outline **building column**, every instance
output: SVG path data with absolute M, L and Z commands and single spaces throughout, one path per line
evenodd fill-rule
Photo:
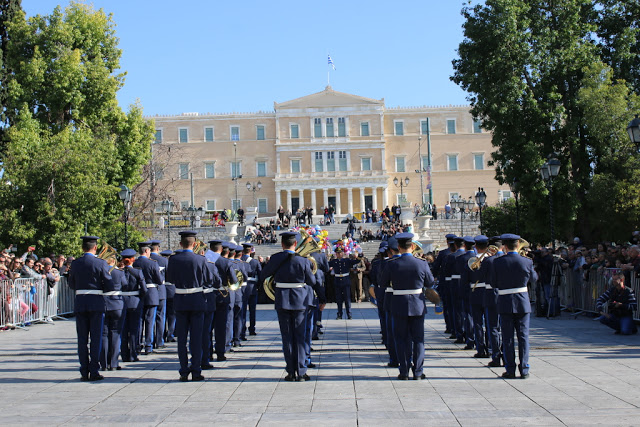
M 328 199 L 328 190 L 327 188 L 323 188 L 323 210 L 324 208 L 324 207 L 328 207 L 329 204 Z
M 285 208 L 287 210 L 291 211 L 292 205 L 292 197 L 291 190 L 289 189 L 286 190 L 287 196 L 287 204 Z
M 384 210 L 388 204 L 388 189 L 386 186 L 382 188 L 382 209 L 380 210 Z
M 281 202 L 281 191 L 280 189 L 276 189 L 276 192 L 275 197 L 276 195 L 275 203 L 276 207 L 275 210 L 277 211 L 279 207 L 282 203 Z
M 365 212 L 366 212 L 365 203 L 365 189 L 364 187 L 360 187 L 360 211 Z
M 336 195 L 336 202 L 335 211 L 337 215 L 341 215 L 342 214 L 341 209 L 341 201 L 340 194 L 341 190 L 339 187 L 335 189 Z
M 351 187 L 349 187 L 347 188 L 348 196 L 348 213 L 353 215 L 354 214 L 353 203 L 353 191 Z
M 317 214 L 320 212 L 317 212 L 316 195 L 316 191 L 315 189 L 311 189 L 311 206 L 313 209 L 315 214 Z
M 304 189 L 300 189 L 299 192 L 299 204 L 300 208 L 304 209 L 305 208 L 304 197 Z
M 378 210 L 379 210 L 378 206 L 378 202 L 377 197 L 378 187 L 373 187 L 372 199 L 373 209 Z

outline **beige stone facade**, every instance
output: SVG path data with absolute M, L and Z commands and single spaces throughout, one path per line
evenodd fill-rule
M 483 186 L 489 205 L 510 196 L 509 188 L 498 184 L 494 179 L 494 170 L 487 165 L 492 150 L 490 134 L 483 131 L 470 115 L 468 106 L 385 108 L 384 99 L 376 100 L 339 92 L 327 87 L 324 91 L 274 105 L 274 112 L 215 114 L 185 113 L 179 116 L 154 116 L 157 133 L 153 159 L 157 179 L 173 200 L 182 206 L 191 204 L 191 173 L 193 177 L 193 205 L 210 211 L 231 208 L 233 202 L 244 207 L 257 205 L 262 213 L 274 213 L 280 204 L 286 209 L 313 205 L 315 214 L 321 214 L 324 206 L 333 204 L 338 214 L 359 213 L 368 207 L 380 210 L 399 202 L 401 191 L 409 202 L 418 204 L 421 198 L 420 172 L 422 168 L 424 202 L 430 202 L 427 186 L 431 181 L 433 201 L 440 211 L 451 197 L 459 196 L 467 198 Z M 402 189 L 394 184 L 394 177 L 401 181 L 409 177 L 409 184 Z M 247 183 L 254 185 L 259 181 L 263 187 L 255 192 L 247 190 Z M 431 167 L 428 161 L 428 133 L 430 137 Z M 233 172 L 242 175 L 236 180 L 232 180 Z

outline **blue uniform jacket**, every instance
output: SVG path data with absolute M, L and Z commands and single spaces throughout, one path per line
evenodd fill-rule
M 123 282 L 121 292 L 133 292 L 137 295 L 123 296 L 124 301 L 127 309 L 137 309 L 142 301 L 147 290 L 144 278 L 142 271 L 131 266 L 124 267 L 125 280 Z
M 258 260 L 250 257 L 249 255 L 243 255 L 241 260 L 246 263 L 247 267 L 247 272 L 248 276 L 247 281 L 247 286 L 244 292 L 243 296 L 244 300 L 242 301 L 248 302 L 250 295 L 257 295 L 257 280 L 259 276 L 260 272 L 262 268 Z
M 392 289 L 391 284 L 384 281 L 384 277 L 390 261 L 395 259 L 399 257 L 399 255 L 394 255 L 394 256 L 383 259 L 380 264 L 377 275 L 376 279 L 379 287 L 381 287 L 384 293 L 383 304 L 383 309 L 387 312 L 391 312 L 392 304 L 392 292 L 391 294 Z
M 382 258 L 376 258 L 372 260 L 369 274 L 371 285 L 375 286 L 374 287 L 374 291 L 377 302 L 377 306 L 382 309 L 384 304 L 385 289 L 379 285 L 378 279 Z
M 451 252 L 450 248 L 446 248 L 438 253 L 436 259 L 433 264 L 432 273 L 434 277 L 438 277 L 439 285 L 443 285 L 445 281 L 445 262 L 447 257 Z
M 471 271 L 468 266 L 468 260 L 472 257 L 476 256 L 476 252 L 472 250 L 464 253 L 456 258 L 456 264 L 455 268 L 458 273 L 461 277 L 458 281 L 458 296 L 464 299 L 469 300 L 470 296 L 470 283 L 472 286 L 475 282 L 475 274 L 473 277 L 474 280 L 472 282 L 470 275 Z
M 158 287 L 158 294 L 159 300 L 168 299 L 169 290 L 165 282 L 166 280 L 166 268 L 168 264 L 168 259 L 153 251 L 150 255 L 150 259 L 156 261 L 159 267 L 160 273 L 162 280 Z M 175 294 L 175 288 L 172 289 L 173 294 Z
M 318 303 L 322 304 L 326 303 L 326 299 L 325 278 L 327 274 L 329 274 L 330 269 L 328 260 L 326 254 L 322 252 L 315 252 L 311 254 L 317 264 L 317 270 L 315 276 L 316 281 L 316 285 L 314 289 L 316 293 L 316 297 L 314 300 L 314 305 Z
M 144 256 L 140 256 L 134 261 L 133 266 L 140 269 L 144 276 L 147 287 L 147 292 L 145 293 L 143 301 L 145 306 L 155 306 L 159 305 L 159 300 L 158 285 L 163 282 L 160 272 L 158 263 Z
M 498 303 L 497 308 L 499 314 L 524 313 L 531 313 L 531 306 L 527 289 L 527 284 L 531 281 L 537 281 L 537 275 L 534 270 L 532 260 L 521 256 L 515 252 L 510 252 L 505 255 L 496 259 L 492 264 L 491 277 L 491 285 L 498 290 Z
M 444 268 L 445 282 L 445 286 L 448 286 L 452 295 L 457 297 L 458 289 L 458 284 L 459 278 L 455 277 L 461 274 L 457 272 L 456 265 L 456 258 L 465 254 L 465 249 L 462 248 L 450 253 L 446 256 Z
M 249 275 L 250 268 L 249 264 L 239 259 L 232 259 L 231 262 L 232 267 L 243 274 L 243 283 L 247 283 Z M 241 307 L 243 302 L 245 298 L 245 293 L 247 285 L 241 287 L 235 291 L 234 304 L 236 306 Z M 233 281 L 236 282 L 235 278 Z M 248 300 L 248 294 L 247 297 Z
M 90 253 L 86 253 L 72 262 L 68 282 L 70 288 L 76 291 L 82 290 L 105 291 L 103 292 L 113 291 L 113 281 L 108 271 L 110 266 L 103 260 Z M 103 295 L 99 294 L 76 295 L 74 308 L 75 312 L 86 312 L 90 311 L 101 312 L 105 312 L 106 306 Z
M 351 268 L 361 261 L 352 259 L 345 258 L 339 259 L 336 258 L 329 261 L 329 267 L 333 268 L 334 278 L 334 287 L 346 287 L 351 285 L 350 274 Z
M 275 254 L 270 258 L 269 262 L 263 269 L 258 283 L 262 284 L 267 277 L 274 276 L 275 288 L 275 308 L 287 310 L 306 310 L 309 290 L 308 286 L 312 287 L 316 285 L 315 277 L 311 271 L 311 263 L 307 258 L 297 255 L 294 251 L 286 250 Z M 291 284 L 306 284 L 306 286 L 291 288 L 282 288 L 277 286 L 278 283 Z
M 488 254 L 483 260 L 478 270 L 473 271 L 467 267 L 467 271 L 461 276 L 467 277 L 470 288 L 470 303 L 477 305 L 484 306 L 484 300 L 486 281 L 487 283 L 486 274 L 486 268 L 485 264 L 489 259 Z
M 209 282 L 204 283 L 204 288 L 203 292 L 206 300 L 206 312 L 214 312 L 216 304 L 216 293 L 218 292 L 213 289 L 218 289 L 222 286 L 222 282 L 219 275 L 218 270 L 215 264 L 211 262 L 207 261 L 206 266 L 209 271 L 208 276 Z
M 122 287 L 123 282 L 126 280 L 125 275 L 123 271 L 115 268 L 110 271 L 113 283 L 113 292 L 117 292 L 119 295 L 104 295 L 105 302 L 107 311 L 119 311 L 123 310 L 124 306 L 124 302 L 123 298 L 120 294 Z
M 167 272 L 167 279 L 176 286 L 176 294 L 174 298 L 174 307 L 176 311 L 206 311 L 206 300 L 203 291 L 185 294 L 179 293 L 182 289 L 204 288 L 205 284 L 209 283 L 213 283 L 215 279 L 211 275 L 211 270 L 207 267 L 207 263 L 205 257 L 195 254 L 189 250 L 185 250 L 170 257 Z
M 233 283 L 236 281 L 235 272 L 230 259 L 219 256 L 215 262 L 218 272 L 222 282 L 222 286 L 228 286 L 228 282 L 230 278 Z M 218 293 L 217 297 L 218 299 L 218 303 L 222 303 L 222 301 L 227 304 L 230 308 L 234 305 L 235 297 L 235 293 L 230 291 L 224 297 L 223 293 Z
M 391 298 L 391 310 L 394 316 L 420 316 L 424 315 L 426 311 L 425 298 L 422 288 L 432 288 L 435 282 L 427 262 L 424 260 L 416 258 L 410 253 L 405 253 L 388 261 L 382 275 L 382 285 L 387 286 L 392 286 L 394 291 Z M 420 290 L 420 292 L 406 295 L 400 295 L 395 292 L 404 290 Z

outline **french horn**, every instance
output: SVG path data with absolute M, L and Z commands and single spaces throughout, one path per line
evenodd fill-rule
M 468 259 L 468 267 L 474 271 L 480 269 L 482 263 L 485 258 L 489 256 L 493 256 L 499 251 L 498 247 L 494 245 L 490 245 L 484 253 L 477 257 L 472 257 Z

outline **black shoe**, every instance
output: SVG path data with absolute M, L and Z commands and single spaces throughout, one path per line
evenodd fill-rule
M 474 344 L 467 344 L 464 348 L 464 350 L 470 350 L 474 349 Z
M 388 362 L 386 367 L 395 368 L 399 367 L 399 362 Z
M 188 380 L 188 375 L 181 375 L 179 379 L 179 381 L 183 382 L 187 382 Z
M 233 342 L 232 346 L 235 347 L 240 347 L 240 346 L 239 342 Z
M 113 368 L 112 367 L 108 367 L 107 370 L 109 371 L 113 371 Z
M 251 336 L 255 336 L 258 334 L 255 332 L 249 332 L 249 335 Z
M 310 362 L 307 366 L 307 368 L 316 368 L 316 365 L 314 363 Z
M 397 377 L 398 380 L 409 380 L 409 379 L 408 375 L 405 375 L 399 374 Z
M 122 368 L 123 367 L 119 366 L 114 369 L 118 370 L 122 370 Z
M 450 329 L 445 329 L 444 333 L 447 334 L 451 334 L 453 331 Z
M 192 381 L 198 382 L 199 381 L 204 381 L 205 379 L 206 378 L 202 375 L 201 374 L 195 375 L 192 374 Z
M 226 356 L 222 355 L 224 356 L 218 356 L 217 359 L 218 362 L 226 361 L 227 360 Z
M 447 338 L 451 339 L 455 339 L 457 338 L 455 334 L 453 333 Z
M 336 319 L 337 320 L 341 320 L 342 318 L 342 314 L 337 314 Z
M 416 380 L 422 380 L 426 379 L 426 375 L 424 373 L 419 376 L 414 376 L 413 379 Z
M 515 379 L 516 377 L 517 376 L 513 373 L 504 372 L 502 375 L 502 378 L 509 379 Z
M 139 360 L 139 358 L 137 357 L 133 359 L 132 358 L 131 362 L 138 362 Z
M 243 341 L 247 341 L 249 340 L 245 337 L 241 337 L 240 340 Z
M 457 344 L 461 344 L 465 343 L 465 342 L 463 338 L 459 338 L 455 340 L 454 343 Z
M 141 354 L 146 355 L 152 354 L 153 351 L 150 349 L 148 350 L 146 350 Z
M 90 375 L 89 377 L 89 381 L 100 381 L 104 379 L 104 376 L 100 375 L 102 374 L 97 374 L 95 375 Z
M 298 376 L 296 379 L 297 382 L 301 382 L 310 381 L 310 377 L 306 374 L 301 375 L 303 376 Z
M 318 331 L 319 336 L 320 335 L 324 334 L 324 332 L 322 331 Z
M 201 365 L 201 369 L 203 370 L 207 370 L 214 369 L 214 366 L 212 364 L 209 363 Z
M 289 374 L 285 376 L 284 380 L 289 382 L 293 382 L 295 380 L 295 376 L 293 374 Z
M 479 353 L 474 354 L 474 358 L 490 358 L 490 355 L 487 353 L 483 353 L 477 352 Z
M 349 321 L 350 320 L 352 319 L 352 315 L 350 314 L 347 315 Z
M 80 380 L 84 382 L 89 381 L 89 376 L 87 375 L 82 375 Z
M 225 352 L 233 353 L 236 351 L 232 348 L 230 348 Z
M 321 339 L 317 336 L 315 336 L 311 338 L 313 339 L 311 340 L 317 340 Z
M 520 377 L 521 379 L 525 379 L 529 378 L 530 374 L 529 376 L 529 373 L 525 373 L 527 374 L 521 374 Z

